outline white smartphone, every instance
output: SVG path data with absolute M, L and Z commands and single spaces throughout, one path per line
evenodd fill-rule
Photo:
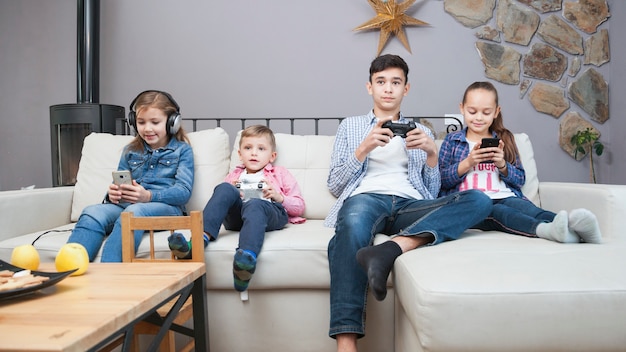
M 113 171 L 112 174 L 114 184 L 119 185 L 123 184 L 127 184 L 132 185 L 132 178 L 131 174 L 129 170 L 122 170 L 120 171 Z

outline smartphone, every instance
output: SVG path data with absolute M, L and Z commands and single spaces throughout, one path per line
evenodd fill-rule
M 498 147 L 499 145 L 499 138 L 483 138 L 481 142 L 481 144 L 480 148 L 493 147 Z
M 113 171 L 112 174 L 114 184 L 119 185 L 123 184 L 127 184 L 132 185 L 132 178 L 131 174 L 129 170 L 122 170 L 120 171 Z

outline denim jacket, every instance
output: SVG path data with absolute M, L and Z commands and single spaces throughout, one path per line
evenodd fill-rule
M 144 143 L 144 150 L 139 152 L 125 147 L 118 166 L 118 170 L 131 170 L 132 178 L 152 193 L 151 202 L 160 202 L 179 207 L 184 213 L 186 210 L 185 205 L 190 200 L 194 179 L 194 161 L 192 149 L 190 145 L 175 138 L 171 138 L 168 144 L 164 147 L 154 150 Z

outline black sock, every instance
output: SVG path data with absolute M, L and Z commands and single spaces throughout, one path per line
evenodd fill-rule
M 367 273 L 369 285 L 375 297 L 378 301 L 382 301 L 386 297 L 387 291 L 386 285 L 389 274 L 392 269 L 396 258 L 402 254 L 402 249 L 395 241 L 387 241 L 383 243 L 375 246 L 364 247 L 357 251 L 356 258 L 358 262 Z

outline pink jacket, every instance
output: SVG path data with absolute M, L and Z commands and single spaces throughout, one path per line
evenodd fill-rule
M 278 189 L 284 197 L 283 205 L 289 217 L 289 222 L 293 224 L 303 223 L 307 220 L 300 216 L 304 213 L 305 207 L 305 203 L 298 184 L 296 180 L 290 172 L 286 168 L 279 166 L 274 166 L 270 163 L 264 167 L 264 178 L 267 183 L 271 184 L 274 189 Z M 245 169 L 244 165 L 240 164 L 226 176 L 225 181 L 232 184 L 237 181 Z

